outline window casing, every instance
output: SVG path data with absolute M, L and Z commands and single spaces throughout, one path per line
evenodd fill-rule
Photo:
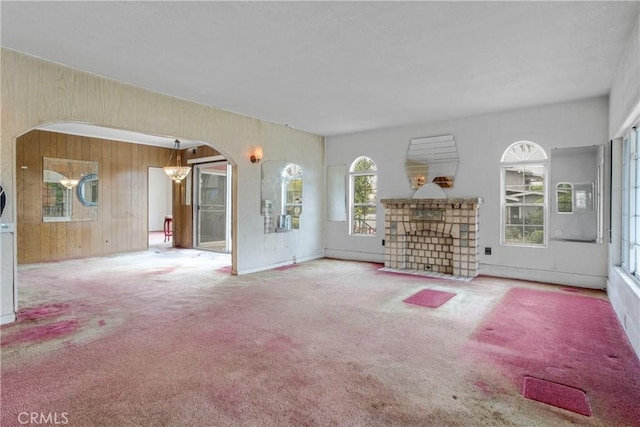
M 544 247 L 547 242 L 547 168 L 548 158 L 545 152 L 538 144 L 527 141 L 521 141 L 513 144 L 507 148 L 503 154 L 501 162 L 501 243 L 507 245 L 539 246 Z
M 626 272 L 640 280 L 640 206 L 637 205 L 640 203 L 640 130 L 634 127 L 623 140 L 622 179 L 622 211 L 621 266 Z
M 350 170 L 349 201 L 349 231 L 350 235 L 376 236 L 377 196 L 377 170 L 375 162 L 366 156 L 363 156 L 356 159 L 352 164 Z

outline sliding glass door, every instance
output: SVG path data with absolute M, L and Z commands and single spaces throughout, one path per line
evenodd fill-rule
M 195 169 L 196 175 L 196 183 L 194 216 L 195 248 L 227 253 L 231 252 L 231 193 L 230 189 L 231 179 L 231 166 L 226 162 L 215 162 L 206 164 L 196 165 Z

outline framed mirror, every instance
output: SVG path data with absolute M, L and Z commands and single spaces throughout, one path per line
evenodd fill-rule
M 283 186 L 282 186 L 284 205 L 283 214 L 291 218 L 290 229 L 299 229 L 300 216 L 302 213 L 302 169 L 296 164 L 290 163 L 284 168 L 282 176 Z
M 91 221 L 97 219 L 98 191 L 98 163 L 94 161 L 87 161 L 44 157 L 43 162 L 43 179 L 42 202 L 43 222 Z
M 303 176 L 302 169 L 299 165 L 282 161 L 267 161 L 262 164 L 261 213 L 264 218 L 264 233 L 284 232 L 300 228 L 300 217 L 303 211 Z

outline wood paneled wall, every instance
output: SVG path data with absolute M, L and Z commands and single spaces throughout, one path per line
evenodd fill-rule
M 58 260 L 71 258 L 95 256 L 146 249 L 148 245 L 148 167 L 165 167 L 172 149 L 34 130 L 18 138 L 16 147 L 17 185 L 17 252 L 19 264 Z M 99 188 L 98 215 L 96 221 L 42 222 L 43 157 L 98 161 Z

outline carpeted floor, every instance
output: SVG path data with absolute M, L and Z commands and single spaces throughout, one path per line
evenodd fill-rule
M 569 426 L 634 426 L 640 419 L 640 407 L 627 404 L 640 401 L 640 363 L 631 350 L 603 292 L 583 290 L 569 293 L 562 287 L 483 277 L 464 282 L 378 272 L 379 265 L 326 259 L 299 264 L 296 268 L 274 270 L 243 276 L 232 276 L 223 268 L 228 261 L 206 251 L 164 249 L 120 256 L 20 266 L 20 321 L 1 327 L 1 426 L 19 425 L 30 416 L 61 420 L 72 426 L 345 426 Z M 528 398 L 522 395 L 525 376 L 557 382 L 586 391 L 593 414 L 589 417 Z M 437 309 L 402 302 L 424 288 L 457 294 Z M 567 328 L 576 330 L 568 337 Z

